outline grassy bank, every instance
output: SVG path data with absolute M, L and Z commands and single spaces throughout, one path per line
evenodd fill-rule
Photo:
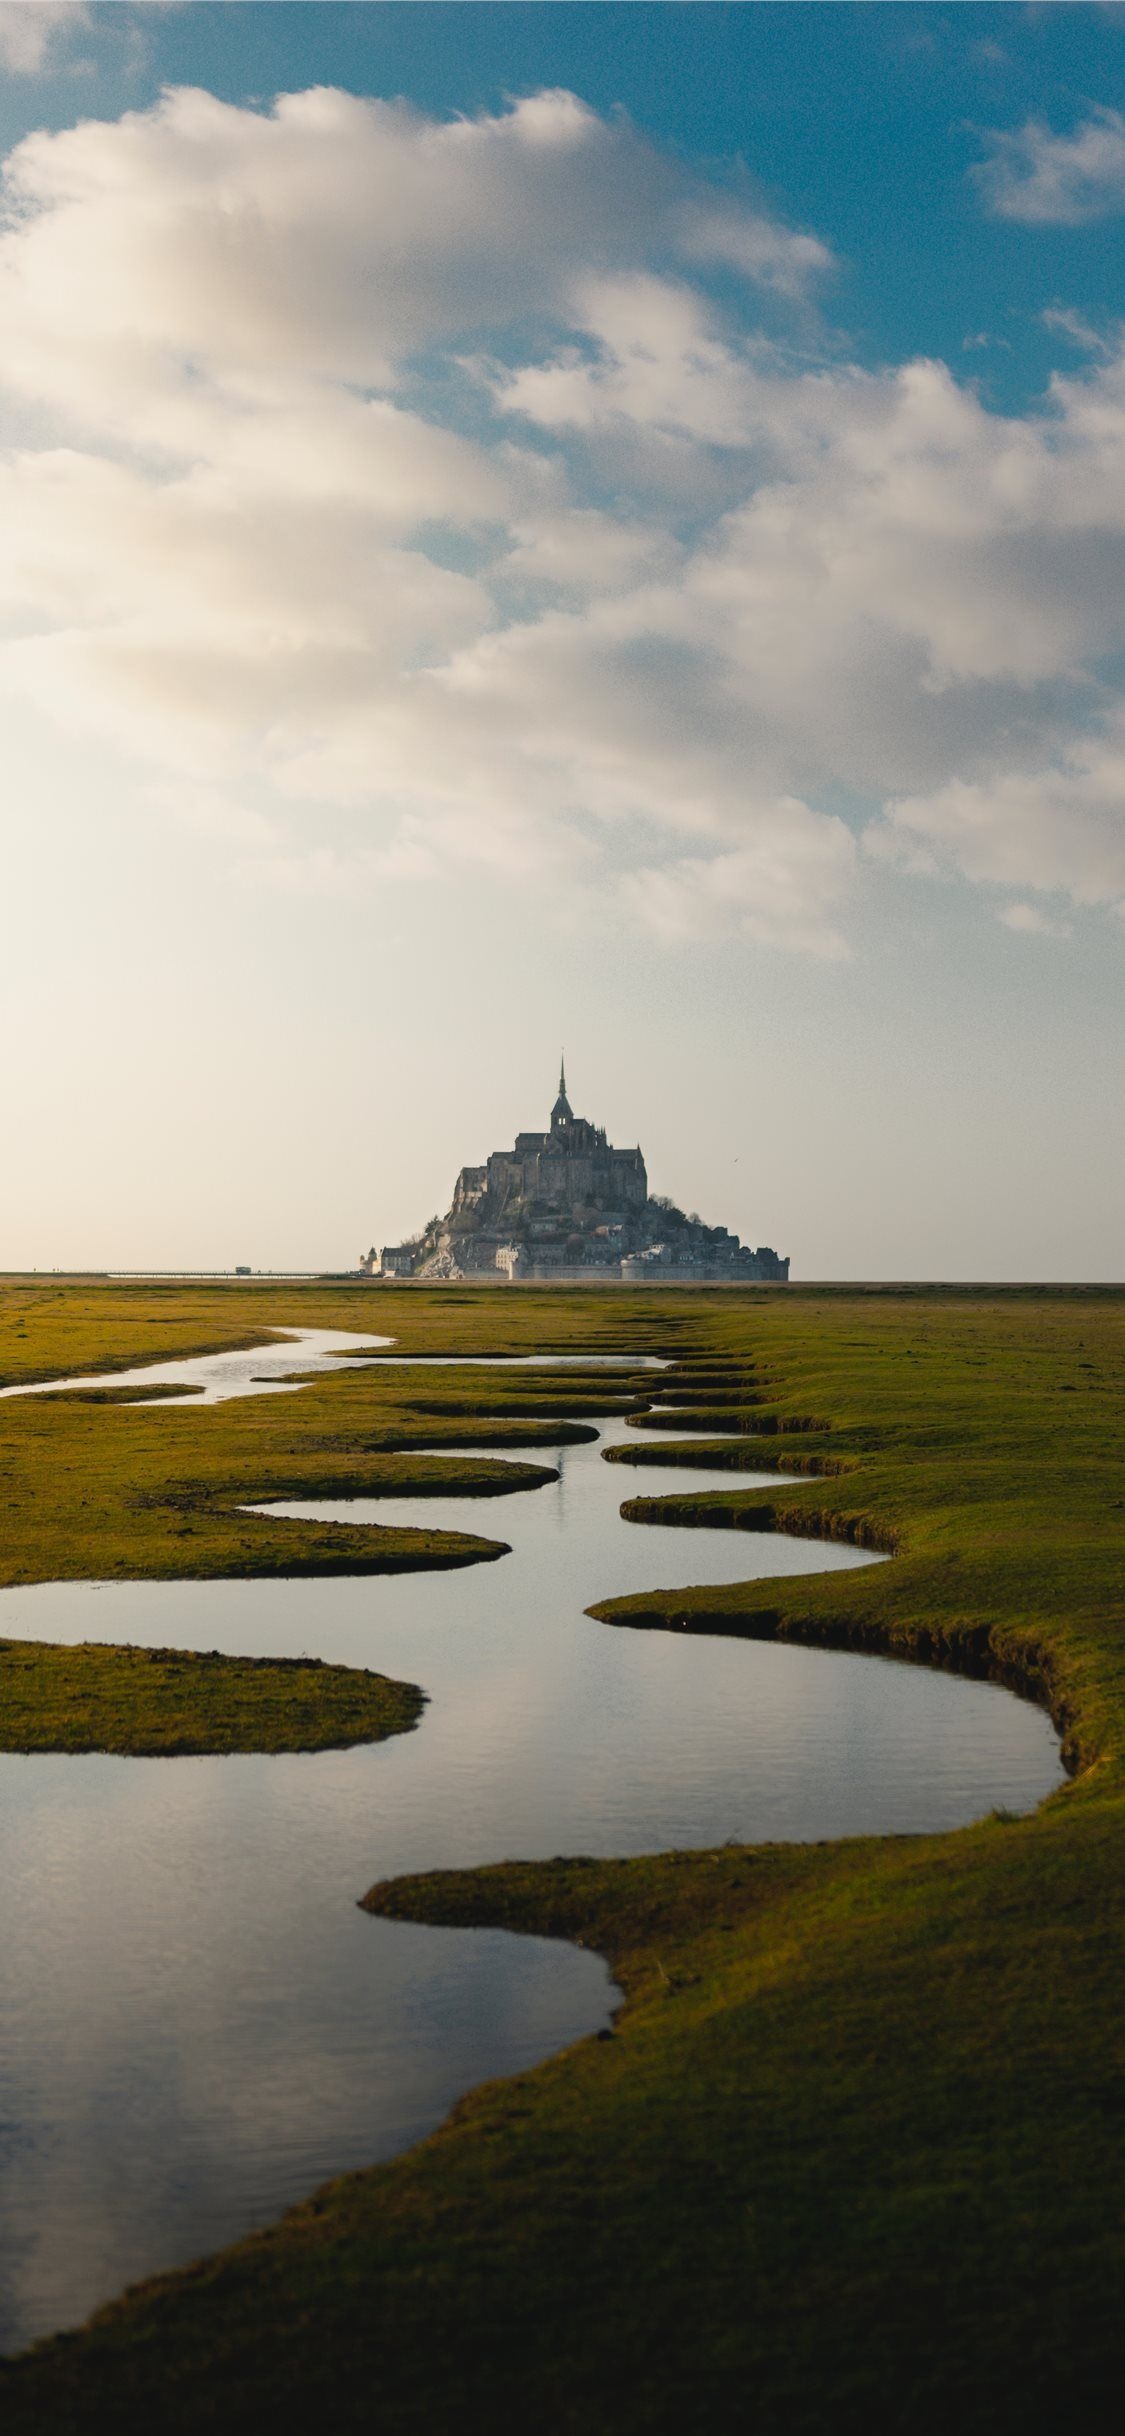
M 486 1502 L 553 1478 L 549 1461 L 488 1463 L 487 1450 L 538 1451 L 590 1434 L 589 1424 L 558 1418 L 550 1406 L 512 1416 L 485 1376 L 471 1419 L 460 1408 L 443 1417 L 413 1412 L 406 1372 L 383 1386 L 380 1373 L 319 1379 L 296 1396 L 251 1398 L 203 1408 L 192 1398 L 104 1404 L 82 1394 L 0 1401 L 0 1586 L 59 1579 L 159 1579 L 240 1575 L 380 1572 L 478 1561 L 503 1553 L 503 1536 L 321 1524 L 244 1511 L 252 1503 L 365 1496 L 475 1496 Z M 428 1462 L 425 1447 L 479 1444 L 482 1460 Z
M 220 1655 L 96 1644 L 64 1647 L 32 1642 L 0 1641 L 0 1750 L 12 1752 L 105 1752 L 147 1757 L 199 1753 L 311 1751 L 382 1739 L 415 1726 L 425 1705 L 419 1688 L 358 1669 L 305 1660 L 234 1659 Z
M 789 1635 L 999 1672 L 1039 1687 L 1065 1729 L 1078 1776 L 1029 1821 L 990 1820 L 958 1834 L 454 1872 L 375 1888 L 366 1901 L 381 1915 L 572 1936 L 609 1956 L 625 1997 L 615 2032 L 467 2100 L 437 2136 L 392 2165 L 333 2184 L 274 2228 L 188 2273 L 158 2280 L 0 2375 L 0 2405 L 15 2436 L 153 2425 L 175 2432 L 289 2425 L 317 2413 L 344 2430 L 523 2425 L 622 2436 L 677 2429 L 1008 2433 L 1046 2417 L 1111 2425 L 1120 2378 L 1125 2054 L 1120 2001 L 1125 1919 L 1125 1493 L 1119 1464 L 1125 1397 L 1125 1295 L 1108 1293 L 812 1292 L 397 1297 L 394 1316 L 405 1350 L 627 1349 L 672 1355 L 680 1425 L 715 1431 L 692 1459 L 731 1465 L 731 1492 L 677 1505 L 740 1529 L 776 1523 L 896 1548 L 887 1567 L 611 1603 L 606 1626 Z M 54 1427 L 153 1432 L 170 1478 L 191 1485 L 208 1421 L 228 1479 L 252 1474 L 251 1447 L 225 1435 L 266 1414 L 258 1455 L 283 1467 L 409 1462 L 428 1434 L 564 1427 L 487 1406 L 504 1391 L 482 1373 L 478 1418 L 441 1409 L 469 1383 L 414 1379 L 430 1410 L 412 1413 L 409 1365 L 243 1408 L 74 1412 Z M 667 1401 L 660 1428 L 636 1428 L 640 1517 L 674 1445 L 677 1407 Z M 779 1463 L 801 1478 L 742 1492 L 736 1471 Z

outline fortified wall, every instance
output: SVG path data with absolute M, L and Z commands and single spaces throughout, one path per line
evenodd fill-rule
M 653 1282 L 663 1277 L 755 1282 L 786 1282 L 790 1263 L 765 1245 L 751 1251 L 730 1231 L 687 1216 L 665 1197 L 651 1197 L 641 1147 L 619 1148 L 609 1144 L 605 1130 L 572 1113 L 563 1068 L 547 1131 L 520 1133 L 511 1151 L 494 1151 L 484 1164 L 461 1169 L 448 1213 L 409 1242 L 368 1252 L 360 1261 L 361 1274 L 386 1277 L 590 1280 L 599 1277 Z

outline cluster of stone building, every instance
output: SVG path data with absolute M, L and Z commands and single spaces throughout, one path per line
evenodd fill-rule
M 751 1251 L 731 1231 L 686 1216 L 667 1199 L 650 1197 L 641 1148 L 611 1146 L 603 1129 L 572 1113 L 563 1068 L 548 1131 L 519 1133 L 511 1151 L 494 1151 L 483 1165 L 462 1168 L 447 1216 L 434 1220 L 413 1242 L 372 1250 L 359 1261 L 363 1275 L 452 1279 L 658 1280 L 787 1281 L 790 1263 L 765 1246 Z

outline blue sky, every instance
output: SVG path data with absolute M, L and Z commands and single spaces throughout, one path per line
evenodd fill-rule
M 0 0 L 0 146 L 8 159 L 0 363 L 1 689 L 8 745 L 6 982 L 25 1044 L 8 1120 L 29 1147 L 0 1262 L 337 1261 L 444 1205 L 455 1169 L 536 1120 L 565 1033 L 577 1099 L 619 1139 L 642 1137 L 655 1186 L 791 1254 L 800 1275 L 1118 1275 L 1125 1190 L 1118 1135 L 1125 899 L 1125 259 L 1125 11 L 1111 7 L 440 5 L 57 6 Z

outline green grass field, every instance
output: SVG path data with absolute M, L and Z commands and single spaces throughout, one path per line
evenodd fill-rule
M 400 2160 L 329 2186 L 270 2230 L 184 2274 L 160 2278 L 0 2373 L 0 2408 L 14 2436 L 143 2428 L 238 2431 L 306 2425 L 401 2432 L 520 2427 L 626 2436 L 677 2430 L 1001 2432 L 1117 2422 L 1122 2365 L 1123 1982 L 1125 1637 L 1125 1293 L 1106 1291 L 417 1292 L 327 1286 L 144 1289 L 14 1286 L 0 1321 L 0 1372 L 28 1377 L 243 1341 L 272 1320 L 394 1331 L 403 1351 L 661 1351 L 677 1365 L 660 1428 L 641 1429 L 621 1489 L 644 1505 L 683 1425 L 715 1432 L 682 1459 L 731 1465 L 731 1492 L 696 1503 L 736 1528 L 811 1528 L 896 1550 L 886 1567 L 611 1603 L 605 1627 L 795 1636 L 1001 1675 L 1046 1699 L 1064 1733 L 1076 1776 L 1030 1820 L 989 1819 L 960 1833 L 455 1872 L 373 1888 L 367 1904 L 384 1915 L 572 1936 L 609 1956 L 625 1998 L 616 2027 L 518 2080 L 478 2090 L 433 2138 Z M 237 1498 L 424 1483 L 427 1444 L 550 1446 L 598 1405 L 596 1381 L 411 1373 L 407 1363 L 208 1413 L 183 1400 L 125 1408 L 46 1399 L 0 1404 L 0 1497 L 8 1498 L 3 1578 L 292 1570 L 295 1554 L 352 1568 L 354 1534 L 238 1517 Z M 737 1471 L 780 1464 L 801 1478 L 742 1492 Z

